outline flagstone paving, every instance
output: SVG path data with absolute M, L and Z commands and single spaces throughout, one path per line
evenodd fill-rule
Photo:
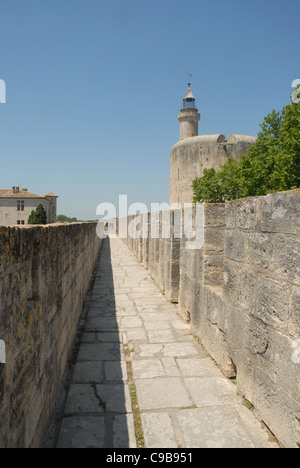
M 268 432 L 243 403 L 242 397 L 237 394 L 236 386 L 224 376 L 178 315 L 176 305 L 168 303 L 153 281 L 128 248 L 118 239 L 106 239 L 103 244 L 93 286 L 85 301 L 86 318 L 80 327 L 84 327 L 76 362 L 61 411 L 57 433 L 48 444 L 60 448 L 136 448 L 135 426 L 133 414 L 138 408 L 132 406 L 130 390 L 135 386 L 145 447 L 150 448 L 273 448 L 278 447 Z

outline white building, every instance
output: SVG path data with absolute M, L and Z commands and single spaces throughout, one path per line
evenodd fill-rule
M 19 187 L 12 187 L 12 189 L 6 190 L 0 190 L 0 226 L 11 225 L 22 225 L 27 223 L 29 216 L 33 210 L 35 210 L 39 204 L 43 205 L 47 214 L 47 220 L 48 224 L 56 222 L 57 202 L 58 197 L 52 193 L 49 193 L 43 196 L 37 195 L 29 192 L 24 187 L 21 191 Z

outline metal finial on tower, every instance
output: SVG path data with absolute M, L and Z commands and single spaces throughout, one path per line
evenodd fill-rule
M 190 81 L 191 81 L 192 75 L 192 73 L 191 75 L 188 71 L 186 74 L 190 77 Z M 191 84 L 191 82 L 189 82 L 188 85 L 189 87 Z

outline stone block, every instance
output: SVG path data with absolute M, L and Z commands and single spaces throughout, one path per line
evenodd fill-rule
M 190 313 L 191 325 L 193 329 L 197 334 L 200 328 L 200 319 L 202 315 L 206 315 L 207 311 L 207 288 L 200 281 L 195 282 L 194 297 L 193 305 L 192 309 Z
M 227 324 L 226 335 L 234 342 L 236 346 L 243 348 L 245 340 L 245 334 L 247 329 L 246 325 L 248 321 L 248 315 L 239 308 L 234 306 L 230 305 L 227 312 Z
M 253 264 L 264 268 L 273 270 L 274 266 L 275 257 L 275 253 L 274 236 L 269 234 L 255 233 L 249 235 L 248 240 L 248 255 L 249 261 Z
M 247 238 L 245 233 L 240 231 L 226 231 L 225 236 L 225 257 L 229 259 L 233 260 L 237 262 L 245 262 L 246 258 L 247 246 Z
M 204 247 L 206 253 L 208 251 L 219 252 L 223 252 L 224 250 L 224 242 L 225 230 L 220 228 L 211 227 L 207 227 L 205 230 L 205 243 Z
M 288 330 L 292 337 L 293 336 L 296 340 L 300 335 L 300 287 L 293 287 L 291 291 L 291 305 L 289 317 L 288 322 Z
M 185 436 L 187 447 L 191 448 L 255 448 L 255 446 L 238 416 L 232 408 L 225 406 L 224 407 L 217 406 L 213 407 L 206 407 L 180 411 L 178 418 L 179 425 Z M 220 427 L 223 427 L 222 435 L 220 435 Z
M 179 306 L 179 310 L 182 311 L 187 310 L 189 309 L 189 305 L 188 303 L 192 293 L 193 289 L 193 283 L 192 279 L 187 276 L 184 271 L 181 271 L 180 279 L 179 294 L 178 300 Z
M 113 447 L 118 449 L 119 448 L 129 448 L 133 449 L 136 448 L 136 443 L 134 423 L 132 414 L 122 414 L 113 416 Z
M 224 297 L 234 303 L 237 301 L 238 295 L 238 289 L 239 271 L 235 268 L 232 267 L 232 263 L 225 260 L 224 265 Z
M 237 279 L 237 286 L 236 284 L 237 292 L 237 299 L 239 306 L 249 311 L 253 312 L 255 308 L 255 303 L 257 292 L 257 275 L 247 268 L 243 268 L 243 269 L 239 271 Z
M 198 356 L 199 352 L 197 348 L 196 343 L 192 342 L 191 343 L 187 342 L 176 342 L 174 343 L 167 343 L 164 345 L 163 356 L 166 357 L 183 357 Z
M 77 385 L 72 385 L 69 391 L 66 406 L 64 412 L 66 416 L 71 416 L 76 414 L 93 413 L 97 413 L 99 414 L 104 413 L 104 407 L 100 405 L 93 388 L 90 384 L 75 384 Z
M 300 388 L 300 361 L 298 364 L 298 359 L 295 360 L 295 349 L 293 345 L 294 340 L 288 336 L 284 334 L 279 332 L 275 332 L 274 342 L 275 370 L 277 379 L 278 377 L 283 385 L 290 390 L 290 395 L 294 397 L 295 400 L 299 402 Z M 278 382 L 279 386 L 282 385 Z
M 236 227 L 236 206 L 237 202 L 235 199 L 234 201 L 226 202 L 225 207 L 225 215 L 226 229 L 229 230 L 234 230 Z
M 127 366 L 125 361 L 106 361 L 105 363 L 104 361 L 104 366 L 105 378 L 107 382 L 127 382 L 128 378 L 127 371 Z M 93 362 L 91 363 L 78 363 L 81 364 L 91 364 L 95 367 L 97 368 L 97 363 Z M 99 383 L 103 383 L 103 380 L 102 382 L 98 380 L 90 380 L 90 381 Z
M 256 229 L 260 220 L 260 207 L 261 199 L 258 197 L 251 197 L 249 198 L 241 199 L 236 201 L 235 208 L 236 212 L 235 216 L 236 228 L 247 231 Z
M 280 277 L 282 277 L 289 281 L 298 285 L 300 285 L 300 241 L 295 238 L 288 237 L 283 235 L 277 235 L 275 239 L 277 252 L 277 256 L 275 264 L 276 270 Z
M 253 357 L 257 357 L 262 358 L 274 364 L 274 330 L 261 320 L 251 316 L 248 317 L 245 337 L 244 342 L 245 347 L 247 348 Z
M 225 332 L 226 312 L 226 304 L 223 298 L 223 293 L 221 288 L 213 288 L 207 287 L 207 298 L 206 317 L 213 325 L 217 325 L 219 329 L 223 332 Z
M 174 303 L 178 303 L 179 291 L 179 281 L 172 281 L 167 284 L 166 283 L 165 294 L 166 298 L 169 302 Z
M 105 423 L 104 416 L 86 416 L 78 416 L 63 418 L 60 433 L 60 435 L 57 444 L 57 448 L 104 448 L 105 432 Z
M 244 354 L 240 349 L 237 348 L 232 350 L 232 358 L 234 362 L 236 369 L 236 379 L 239 391 L 248 401 L 253 402 L 255 393 L 254 389 L 255 369 L 256 365 L 253 363 L 257 362 L 252 358 L 247 355 L 249 353 Z
M 75 367 L 73 377 L 73 383 L 85 383 L 96 382 L 101 383 L 104 379 L 104 374 L 103 367 L 101 362 L 78 362 Z
M 150 379 L 158 377 L 166 376 L 162 363 L 159 359 L 149 359 L 147 360 L 134 360 L 132 363 L 133 373 L 134 379 Z
M 78 361 L 100 361 L 104 360 L 113 361 L 121 359 L 121 354 L 120 345 L 115 343 L 111 343 L 87 344 L 83 343 L 80 348 L 80 351 L 78 357 Z
M 279 330 L 282 329 L 286 329 L 289 310 L 288 289 L 277 282 L 261 276 L 258 279 L 257 293 L 256 310 L 255 314 L 257 318 L 261 320 L 265 323 Z
M 178 408 L 190 406 L 194 404 L 185 387 L 182 382 L 181 378 L 177 377 L 158 377 L 160 378 L 146 379 L 141 379 L 136 381 L 137 392 L 139 396 L 139 406 L 142 411 L 167 408 Z
M 279 193 L 268 195 L 262 198 L 262 215 L 261 228 L 263 232 L 294 234 L 300 234 L 300 218 L 299 214 L 300 198 L 300 190 L 298 189 L 293 191 Z
M 130 413 L 132 410 L 129 389 L 128 385 L 124 383 L 114 383 L 112 384 L 97 384 L 96 386 L 95 393 L 98 401 L 101 408 L 105 408 L 105 413 Z
M 177 359 L 177 364 L 181 371 L 184 377 L 206 377 L 210 376 L 215 377 L 222 377 L 222 373 L 218 367 L 210 358 L 206 358 L 196 357 L 194 358 Z
M 192 250 L 188 250 L 184 249 L 182 253 L 180 261 L 181 267 L 182 270 L 191 277 L 193 277 L 194 268 L 193 267 L 194 252 Z
M 233 378 L 236 374 L 236 370 L 232 360 L 231 355 L 232 354 L 227 342 L 225 340 L 225 334 L 221 332 L 217 326 L 212 324 L 203 314 L 198 317 L 197 328 L 195 330 L 195 324 L 191 321 L 191 331 L 199 338 L 201 343 L 205 349 L 210 355 L 219 365 L 224 375 L 228 378 Z
M 268 427 L 272 427 L 272 431 L 277 438 L 288 448 L 297 448 L 299 444 L 300 428 L 299 417 L 298 417 L 300 409 L 299 403 L 292 399 L 284 390 L 280 388 L 275 381 L 275 376 L 266 374 L 263 369 L 257 367 L 255 373 L 255 389 L 254 387 L 255 397 L 253 403 L 265 423 Z
M 225 261 L 224 268 L 224 297 L 229 300 L 234 304 L 239 304 L 243 308 L 250 311 L 254 311 L 257 291 L 257 279 L 256 274 L 247 268 L 239 269 L 237 268 L 238 264 L 234 264 L 231 262 Z
M 224 259 L 223 255 L 215 254 L 204 254 L 204 284 L 210 285 L 223 286 L 224 278 Z
M 205 203 L 204 205 L 205 227 L 214 227 L 225 228 L 226 221 L 225 220 L 225 204 L 220 203 L 208 204 Z
M 166 343 L 173 342 L 175 341 L 175 337 L 171 329 L 167 330 L 167 329 L 163 330 L 156 330 L 148 331 L 148 336 L 150 344 L 151 343 Z
M 177 448 L 178 446 L 171 418 L 168 413 L 156 412 L 152 412 L 148 413 L 142 413 L 141 417 L 145 439 L 147 449 L 156 448 Z
M 207 406 L 211 407 L 216 406 L 222 406 L 228 404 L 237 403 L 241 400 L 237 395 L 236 388 L 224 377 L 191 377 L 185 379 L 186 386 L 195 403 L 199 407 L 203 407 Z

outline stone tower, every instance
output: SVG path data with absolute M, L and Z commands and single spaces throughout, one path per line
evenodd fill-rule
M 197 108 L 196 109 L 195 99 L 192 92 L 190 87 L 192 83 L 188 83 L 188 89 L 183 99 L 183 106 L 178 116 L 178 119 L 180 123 L 180 140 L 182 140 L 189 137 L 193 137 L 198 135 L 198 123 L 200 119 L 200 115 Z
M 240 155 L 246 152 L 249 147 L 255 144 L 256 138 L 251 136 L 239 135 L 234 134 L 227 137 L 220 133 L 211 135 L 198 135 L 198 123 L 200 118 L 189 83 L 187 92 L 183 100 L 183 107 L 178 115 L 178 119 L 180 123 L 180 141 L 172 147 L 170 157 L 170 196 L 169 205 L 177 204 L 192 203 L 193 199 L 193 194 L 192 183 L 195 178 L 203 176 L 204 170 L 211 168 L 217 170 L 231 157 L 238 159 Z

